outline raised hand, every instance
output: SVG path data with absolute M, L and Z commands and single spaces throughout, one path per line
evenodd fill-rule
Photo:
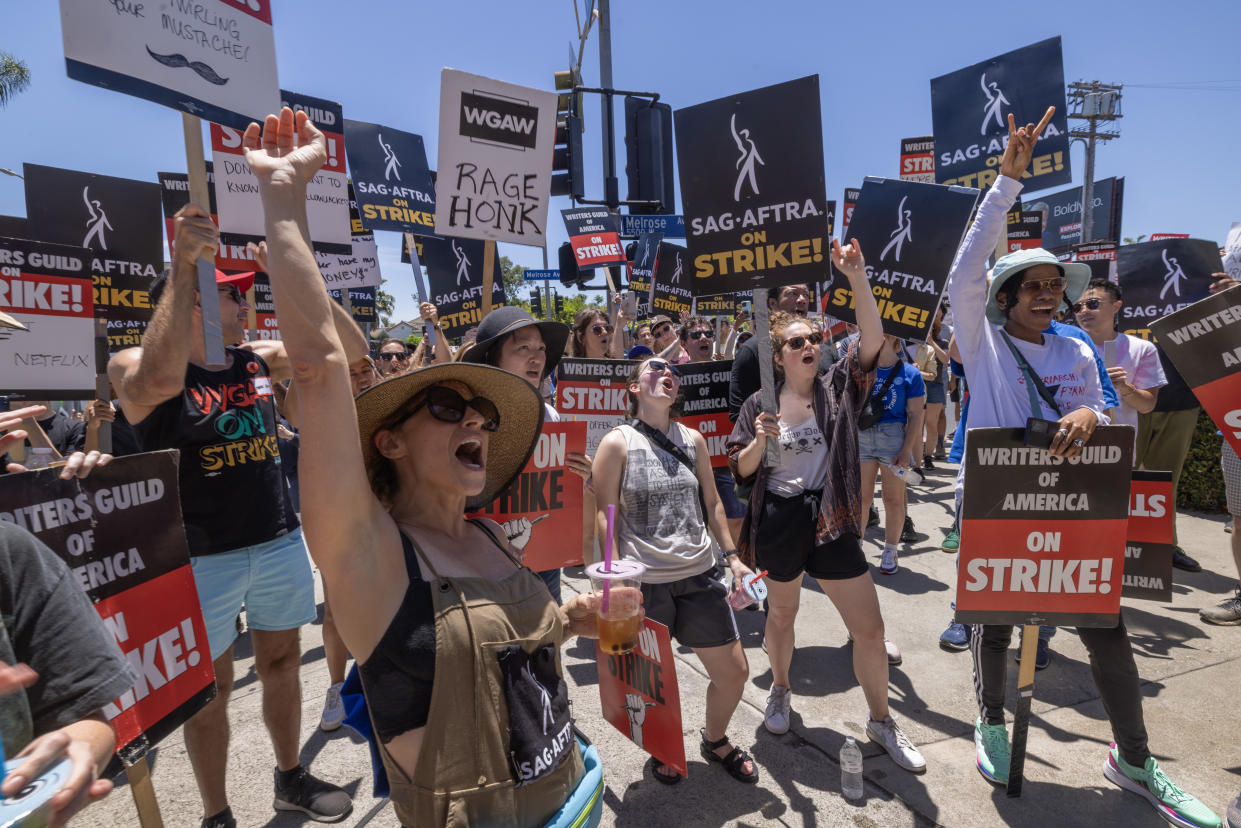
M 865 262 L 859 243 L 855 239 L 851 239 L 848 245 L 842 247 L 837 239 L 832 241 L 831 256 L 833 265 L 848 278 L 852 281 L 859 278 L 866 279 Z
M 278 115 L 268 115 L 262 128 L 253 121 L 246 129 L 242 140 L 246 158 L 262 187 L 303 187 L 320 169 L 327 157 L 325 136 L 309 120 L 304 112 L 294 113 L 286 106 Z
M 1008 117 L 1009 139 L 1000 166 L 1000 174 L 1018 181 L 1030 165 L 1037 140 L 1047 126 L 1055 112 L 1055 107 L 1051 105 L 1037 125 L 1030 123 L 1018 129 L 1013 114 L 1009 113 Z
M 200 206 L 191 202 L 182 207 L 174 216 L 174 237 L 172 245 L 174 256 L 180 257 L 186 262 L 196 262 L 199 258 L 212 259 L 219 245 L 219 231 L 207 212 Z

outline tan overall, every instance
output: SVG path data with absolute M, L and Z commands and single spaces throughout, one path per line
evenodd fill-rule
M 576 743 L 570 746 L 557 769 L 546 777 L 519 788 L 515 784 L 509 757 L 509 716 L 496 651 L 517 642 L 529 653 L 549 642 L 559 646 L 566 636 L 561 617 L 542 580 L 524 565 L 502 580 L 440 577 L 410 537 L 431 589 L 434 608 L 436 643 L 435 674 L 423 744 L 412 780 L 397 764 L 381 741 L 376 740 L 390 783 L 390 795 L 398 820 L 408 828 L 431 826 L 545 826 L 570 796 L 585 771 Z M 558 674 L 563 674 L 557 651 Z

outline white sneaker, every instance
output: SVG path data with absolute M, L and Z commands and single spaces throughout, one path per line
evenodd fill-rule
M 889 575 L 894 574 L 898 571 L 898 555 L 896 550 L 891 548 L 885 548 L 882 555 L 880 569 L 881 574 Z
M 923 756 L 903 732 L 894 719 L 889 714 L 881 723 L 871 719 L 868 713 L 866 729 L 868 737 L 882 746 L 897 765 L 914 773 L 923 773 L 926 768 Z
M 790 727 L 791 701 L 791 694 L 789 688 L 774 684 L 768 697 L 764 721 L 764 725 L 769 732 L 776 735 L 787 733 Z
M 325 703 L 319 726 L 321 731 L 330 732 L 339 729 L 344 721 L 346 713 L 341 697 L 341 690 L 344 682 L 332 684 L 327 693 Z
M 902 664 L 902 656 L 901 652 L 896 644 L 885 637 L 884 642 L 886 652 L 889 666 L 896 666 Z

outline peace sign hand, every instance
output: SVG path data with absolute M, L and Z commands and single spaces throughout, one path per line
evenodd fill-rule
M 1048 108 L 1038 125 L 1030 123 L 1018 129 L 1012 112 L 1008 116 L 1009 138 L 1000 166 L 1000 174 L 1018 181 L 1030 164 L 1037 140 L 1047 126 L 1055 112 L 1055 106 Z
M 295 114 L 285 106 L 278 115 L 268 115 L 262 128 L 253 121 L 246 129 L 242 140 L 246 158 L 262 188 L 305 187 L 326 161 L 326 138 L 309 120 L 306 114 L 300 111 Z

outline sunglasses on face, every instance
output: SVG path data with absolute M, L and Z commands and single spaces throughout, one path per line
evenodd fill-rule
M 1090 298 L 1072 305 L 1072 309 L 1074 313 L 1080 313 L 1083 309 L 1098 310 L 1101 305 L 1101 300 L 1097 298 Z
M 234 284 L 218 285 L 218 292 L 228 295 L 235 303 L 240 304 L 242 303 L 242 294 L 238 286 Z
M 407 360 L 409 356 L 408 353 L 402 352 L 386 352 L 379 355 L 380 361 L 387 362 L 394 360 L 403 361 Z
M 714 339 L 714 332 L 710 330 L 696 330 L 688 333 L 688 338 L 695 341 L 703 338 Z
M 647 363 L 649 372 L 662 373 L 666 371 L 670 372 L 673 376 L 679 378 L 679 370 L 674 364 L 661 360 L 652 360 Z
M 1067 280 L 1063 277 L 1056 277 L 1052 278 L 1039 280 L 1028 280 L 1021 283 L 1019 290 L 1020 293 L 1027 296 L 1036 296 L 1044 290 L 1054 293 L 1061 292 L 1066 288 Z
M 416 401 L 402 412 L 389 428 L 395 428 L 418 412 L 421 408 L 426 407 L 433 417 L 441 422 L 452 423 L 461 423 L 465 417 L 467 408 L 472 409 L 483 418 L 482 429 L 489 432 L 497 432 L 500 426 L 500 415 L 495 405 L 491 400 L 480 396 L 467 400 L 455 390 L 444 386 L 432 386 L 416 397 Z
M 798 336 L 790 338 L 784 344 L 794 350 L 800 350 L 804 348 L 807 342 L 813 345 L 819 345 L 823 340 L 823 335 L 818 332 L 814 332 L 806 336 Z
M 672 325 L 666 324 L 656 329 L 652 330 L 653 336 L 658 337 L 662 336 L 666 333 L 670 331 Z
M 614 327 L 610 324 L 596 324 L 592 326 L 591 330 L 594 335 L 599 336 L 606 334 L 609 335 L 613 333 Z

